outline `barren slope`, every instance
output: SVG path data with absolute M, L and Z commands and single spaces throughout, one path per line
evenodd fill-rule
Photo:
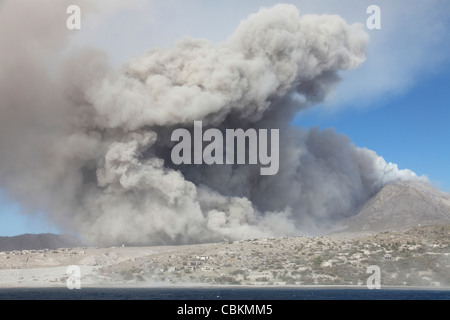
M 428 184 L 416 182 L 401 182 L 388 185 L 384 188 L 364 205 L 358 214 L 345 222 L 345 227 L 344 232 L 352 232 L 375 233 L 385 231 L 400 231 L 408 229 L 414 226 L 422 226 L 436 224 L 446 224 L 450 223 L 450 195 L 440 191 Z

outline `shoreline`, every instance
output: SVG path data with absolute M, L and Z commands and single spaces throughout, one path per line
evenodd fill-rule
M 78 277 L 83 288 L 210 288 L 214 289 L 227 288 L 355 289 L 365 289 L 371 273 L 370 266 L 378 266 L 382 289 L 407 290 L 449 290 L 450 286 L 448 275 L 450 263 L 450 231 L 449 227 L 421 228 L 412 233 L 386 233 L 360 240 L 348 240 L 324 238 L 287 237 L 283 238 L 254 239 L 222 243 L 179 246 L 144 247 L 78 248 L 63 248 L 55 250 L 28 250 L 8 252 L 0 252 L 0 288 L 65 288 L 68 280 Z M 80 269 L 78 275 L 68 270 L 69 265 Z
M 64 286 L 20 286 L 0 287 L 0 291 L 15 290 L 65 290 L 74 292 L 86 290 L 143 290 L 147 289 L 152 290 L 168 289 L 173 290 L 188 290 L 192 289 L 209 290 L 266 290 L 264 289 L 298 290 L 363 290 L 371 292 L 384 291 L 450 291 L 450 287 L 426 287 L 404 286 L 383 286 L 379 289 L 369 289 L 365 286 L 359 285 L 314 285 L 310 286 L 294 285 L 266 285 L 262 286 L 242 285 L 195 285 L 197 284 L 183 285 L 177 284 L 175 285 L 157 285 L 141 286 L 123 285 L 115 286 L 87 285 L 83 286 L 78 290 L 71 290 Z

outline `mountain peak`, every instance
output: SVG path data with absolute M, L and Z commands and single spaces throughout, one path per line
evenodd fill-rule
M 412 227 L 436 224 L 446 224 L 450 223 L 450 195 L 439 190 L 428 184 L 421 182 L 407 182 L 403 181 L 386 185 L 361 208 L 357 215 L 349 219 L 344 222 L 344 229 L 340 232 L 351 233 L 375 233 L 387 231 L 403 231 Z

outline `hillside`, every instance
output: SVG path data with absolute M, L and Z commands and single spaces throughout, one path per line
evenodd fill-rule
M 142 286 L 146 287 L 172 284 L 181 285 L 254 285 L 258 286 L 273 285 L 357 285 L 365 288 L 368 277 L 367 268 L 373 264 L 381 268 L 381 286 L 407 286 L 450 287 L 450 226 L 440 226 L 415 227 L 406 232 L 384 232 L 377 235 L 353 239 L 322 237 L 300 237 L 245 240 L 231 243 L 220 243 L 184 246 L 135 248 L 79 248 L 51 250 L 0 252 L 0 287 L 11 287 L 50 286 L 65 287 L 67 278 L 67 265 L 77 265 L 81 268 L 82 286 Z
M 61 248 L 78 247 L 83 246 L 81 241 L 73 237 L 65 235 L 47 234 L 26 234 L 12 237 L 0 237 L 0 251 L 28 250 L 32 250 L 53 249 Z
M 427 184 L 418 182 L 400 182 L 387 185 L 365 204 L 361 209 L 357 215 L 345 221 L 343 229 L 339 232 L 350 234 L 373 234 L 386 231 L 403 231 L 411 228 L 415 226 L 423 226 L 437 224 L 450 224 L 450 195 L 440 191 L 433 187 Z

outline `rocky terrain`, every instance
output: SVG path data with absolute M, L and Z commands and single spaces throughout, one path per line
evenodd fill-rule
M 445 193 L 427 184 L 419 182 L 400 182 L 398 183 L 390 184 L 385 187 L 366 203 L 355 216 L 344 222 L 342 231 L 350 235 L 373 234 L 385 231 L 404 231 L 415 226 L 421 226 L 436 224 L 450 224 L 450 194 Z
M 381 284 L 385 286 L 407 286 L 450 287 L 450 225 L 444 226 L 415 227 L 405 232 L 385 232 L 372 236 L 353 239 L 334 237 L 306 237 L 278 238 L 238 241 L 230 243 L 207 244 L 176 247 L 121 248 L 81 248 L 50 250 L 0 252 L 0 287 L 25 286 L 66 286 L 67 277 L 66 268 L 70 265 L 81 266 L 81 281 L 83 286 L 150 286 L 171 284 L 178 285 L 365 285 L 368 277 L 367 268 L 371 265 L 378 265 L 381 270 Z
M 381 284 L 387 286 L 407 286 L 450 287 L 450 196 L 423 183 L 399 183 L 386 186 L 362 207 L 359 214 L 345 222 L 341 232 L 321 237 L 292 237 L 244 240 L 232 242 L 183 246 L 90 248 L 80 246 L 72 239 L 60 236 L 43 235 L 39 236 L 26 235 L 16 238 L 0 238 L 0 287 L 32 287 L 65 286 L 68 278 L 67 267 L 73 265 L 80 267 L 82 286 L 149 286 L 173 284 L 180 285 L 365 285 L 368 277 L 367 268 L 373 264 L 381 268 Z
M 415 228 L 405 233 L 384 233 L 374 236 L 357 239 L 344 239 L 325 237 L 313 238 L 303 237 L 239 241 L 227 244 L 216 244 L 196 246 L 143 257 L 102 268 L 100 272 L 114 281 L 120 282 L 124 280 L 140 282 L 192 283 L 250 285 L 365 285 L 368 277 L 366 268 L 371 265 L 378 265 L 382 272 L 382 281 L 383 285 L 414 286 L 450 286 L 450 226 L 436 226 L 432 227 Z

